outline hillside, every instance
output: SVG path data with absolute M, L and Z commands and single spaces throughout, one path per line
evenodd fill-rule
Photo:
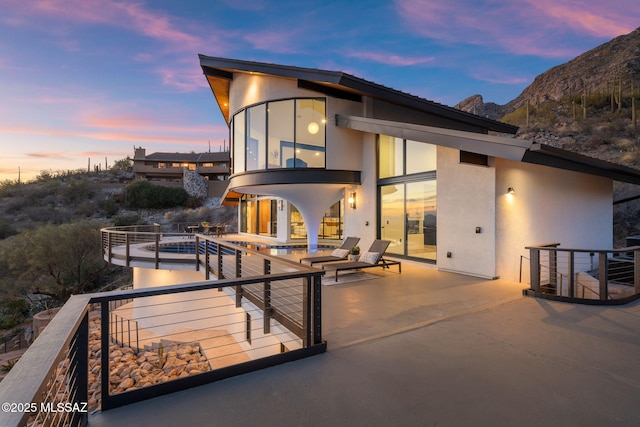
M 538 76 L 518 97 L 504 105 L 485 103 L 481 95 L 474 95 L 459 103 L 455 108 L 519 126 L 518 138 L 531 140 L 635 168 L 640 168 L 640 126 L 639 122 L 640 106 L 640 27 L 627 35 L 623 35 L 586 52 L 567 62 L 552 68 Z M 640 234 L 640 201 L 614 205 L 614 247 L 624 247 L 626 236 Z M 626 184 L 614 183 L 614 201 L 640 195 L 640 187 Z
M 548 70 L 540 75 L 515 99 L 504 105 L 498 105 L 494 103 L 484 103 L 482 96 L 477 93 L 454 106 L 459 109 L 495 119 L 499 119 L 525 106 L 527 102 L 531 105 L 540 105 L 546 102 L 557 102 L 567 99 L 579 100 L 583 97 L 600 96 L 618 98 L 622 96 L 629 97 L 632 92 L 638 92 L 640 84 L 640 27 L 627 35 L 623 35 L 586 52 L 571 60 Z

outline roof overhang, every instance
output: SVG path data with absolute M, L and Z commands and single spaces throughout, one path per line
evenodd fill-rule
M 226 206 L 237 206 L 239 203 L 240 199 L 242 196 L 242 194 L 229 189 L 229 187 L 227 187 L 227 188 L 221 197 L 221 205 Z
M 243 194 L 254 194 L 290 198 L 294 192 L 313 192 L 321 188 L 330 189 L 338 189 L 361 184 L 361 171 L 314 169 L 275 169 L 273 170 L 259 170 L 235 174 L 230 177 L 227 189 L 222 198 L 222 205 L 236 205 Z M 316 190 L 312 189 L 315 185 Z
M 418 141 L 510 160 L 541 165 L 593 175 L 605 177 L 613 180 L 640 185 L 640 170 L 635 169 L 547 145 L 535 143 L 531 141 L 495 135 L 489 135 L 418 125 L 353 116 L 336 115 L 336 125 L 342 127 L 375 134 L 381 134 Z
M 532 144 L 531 142 L 508 137 L 452 130 L 448 129 L 368 118 L 355 116 L 336 115 L 336 125 L 342 127 L 370 133 L 387 135 L 395 137 L 430 143 L 436 145 L 497 157 L 520 161 L 527 150 Z
M 613 163 L 583 155 L 547 145 L 535 143 L 525 154 L 522 160 L 524 162 L 543 165 L 568 170 L 609 178 L 617 181 L 640 185 L 640 170 Z
M 233 81 L 235 73 L 272 76 L 296 80 L 299 87 L 325 94 L 334 97 L 353 100 L 357 100 L 364 96 L 382 100 L 389 103 L 410 108 L 415 110 L 467 124 L 488 131 L 516 134 L 518 127 L 479 116 L 400 91 L 342 72 L 258 62 L 206 56 L 199 54 L 200 64 L 225 119 L 228 124 L 230 119 L 229 102 L 230 81 Z

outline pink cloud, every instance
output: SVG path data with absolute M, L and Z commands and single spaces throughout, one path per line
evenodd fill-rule
M 216 28 L 176 17 L 138 2 L 107 0 L 35 0 L 27 2 L 10 0 L 9 6 L 13 14 L 25 19 L 14 19 L 14 25 L 30 26 L 53 35 L 51 42 L 68 51 L 76 51 L 82 48 L 82 41 L 77 39 L 71 34 L 68 23 L 78 26 L 87 25 L 100 25 L 117 28 L 118 30 L 135 33 L 159 43 L 161 47 L 154 50 L 153 54 L 146 52 L 134 54 L 132 59 L 137 62 L 148 62 L 153 61 L 164 64 L 157 72 L 163 84 L 174 87 L 181 91 L 192 91 L 207 86 L 200 70 L 197 80 L 194 76 L 197 65 L 194 53 L 204 51 L 210 54 L 221 52 L 226 44 L 226 38 L 218 35 Z M 46 25 L 42 24 L 45 18 Z
M 537 9 L 545 16 L 554 21 L 559 25 L 566 25 L 580 33 L 587 33 L 597 37 L 612 38 L 633 31 L 638 25 L 640 14 L 637 1 L 619 0 L 615 2 L 591 1 L 582 1 L 560 2 L 556 0 L 524 0 L 532 8 Z
M 432 56 L 417 56 L 413 57 L 405 56 L 401 56 L 393 54 L 381 52 L 353 52 L 345 54 L 346 56 L 368 60 L 379 63 L 396 66 L 407 66 L 420 65 L 433 62 L 436 58 Z
M 40 152 L 28 153 L 26 154 L 28 157 L 42 159 L 42 158 L 51 159 L 68 159 L 67 153 L 64 151 L 60 151 L 62 152 Z
M 146 8 L 143 4 L 123 1 L 105 0 L 33 0 L 29 2 L 11 2 L 14 9 L 20 11 L 25 15 L 36 13 L 48 17 L 52 17 L 63 22 L 72 22 L 84 24 L 100 24 L 120 27 L 169 44 L 177 48 L 193 49 L 202 44 L 201 37 L 182 30 L 176 20 L 167 14 Z M 30 21 L 22 20 L 23 24 Z
M 430 0 L 394 0 L 399 15 L 413 31 L 423 36 L 447 42 L 458 43 L 466 43 L 499 48 L 510 53 L 548 57 L 563 57 L 572 56 L 582 52 L 582 48 L 573 47 L 571 40 L 581 36 L 611 38 L 632 31 L 640 20 L 640 8 L 630 0 L 623 0 L 605 3 L 598 0 L 576 0 L 569 2 L 558 2 L 554 0 L 527 0 L 516 2 L 509 0 L 480 1 L 474 0 L 460 0 L 455 2 L 441 3 Z

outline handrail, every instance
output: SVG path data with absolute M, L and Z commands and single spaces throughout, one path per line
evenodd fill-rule
M 633 246 L 615 249 L 561 248 L 559 243 L 540 245 L 532 245 L 526 247 L 530 254 L 529 258 L 530 266 L 530 289 L 522 291 L 527 295 L 543 298 L 590 304 L 624 304 L 640 298 L 640 246 Z M 587 283 L 581 283 L 578 279 L 579 272 L 584 274 L 593 276 Z M 562 280 L 563 276 L 567 278 L 566 288 Z M 582 287 L 582 296 L 580 296 L 577 287 Z M 582 254 L 589 254 L 585 262 L 585 256 L 578 256 Z M 625 257 L 615 257 L 623 253 Z M 588 289 L 590 295 L 584 296 Z M 631 260 L 628 255 L 634 255 Z M 547 276 L 543 277 L 543 270 Z M 542 254 L 547 254 L 544 259 Z
M 71 297 L 2 381 L 0 385 L 0 402 L 11 405 L 0 413 L 0 426 L 21 426 L 26 424 L 30 416 L 40 410 L 47 388 L 48 381 L 55 376 L 58 365 L 70 347 L 76 347 L 71 363 L 76 365 L 75 373 L 77 380 L 69 386 L 74 388 L 71 398 L 73 403 L 87 403 L 87 353 L 86 348 L 89 305 L 91 297 L 87 295 L 77 295 Z M 79 405 L 78 410 L 59 414 L 74 419 L 64 425 L 76 424 L 80 419 L 87 419 L 86 407 Z M 78 335 L 85 341 L 83 346 L 78 340 Z
M 109 321 L 112 308 L 118 306 L 118 301 L 128 301 L 139 298 L 179 295 L 192 298 L 186 293 L 219 289 L 221 297 L 230 297 L 236 292 L 235 307 L 246 311 L 245 304 L 254 304 L 252 310 L 259 310 L 264 321 L 264 334 L 274 333 L 269 329 L 275 326 L 277 334 L 288 333 L 297 340 L 296 348 L 283 350 L 278 354 L 260 358 L 170 381 L 110 395 L 110 368 L 100 372 L 101 409 L 105 410 L 164 394 L 320 353 L 326 351 L 326 342 L 322 339 L 321 298 L 321 277 L 324 271 L 272 256 L 237 245 L 203 236 L 207 244 L 215 244 L 221 257 L 221 246 L 234 248 L 233 255 L 224 255 L 231 259 L 236 258 L 236 276 L 189 284 L 127 290 L 72 296 L 40 336 L 0 384 L 0 398 L 4 402 L 14 402 L 21 411 L 0 413 L 0 426 L 23 426 L 38 411 L 37 417 L 47 417 L 56 404 L 74 405 L 71 412 L 55 412 L 62 420 L 55 423 L 66 425 L 86 425 L 88 418 L 88 358 L 89 336 L 94 336 L 95 331 L 89 329 L 89 307 L 98 307 L 100 311 L 100 364 L 104 367 L 110 366 L 111 325 Z M 294 284 L 290 289 L 297 292 L 295 301 L 278 299 L 279 286 L 285 286 L 289 283 Z M 70 388 L 46 397 L 50 384 L 69 384 Z M 292 317 L 288 311 L 296 303 L 296 315 Z M 60 383 L 61 365 L 66 367 L 62 372 L 66 379 Z M 255 270 L 255 266 L 262 266 L 262 270 Z

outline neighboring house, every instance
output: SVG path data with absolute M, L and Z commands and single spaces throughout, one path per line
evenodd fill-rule
M 613 179 L 640 185 L 639 171 L 529 141 L 515 139 L 516 127 L 473 115 L 340 72 L 202 56 L 199 61 L 220 109 L 229 126 L 232 145 L 232 172 L 224 201 L 239 202 L 239 229 L 245 233 L 271 237 L 278 242 L 307 237 L 309 249 L 315 249 L 319 238 L 341 239 L 345 236 L 359 236 L 364 250 L 376 237 L 392 241 L 387 254 L 436 264 L 438 269 L 490 278 L 518 279 L 521 257 L 529 256 L 524 246 L 558 241 L 565 247 L 610 249 L 613 241 L 612 210 Z
M 145 179 L 160 185 L 175 186 L 184 186 L 188 189 L 203 187 L 202 181 L 195 173 L 206 180 L 204 187 L 205 193 L 198 195 L 210 197 L 220 197 L 226 189 L 230 170 L 230 155 L 229 151 L 198 153 L 164 153 L 160 152 L 147 155 L 144 147 L 135 148 L 135 154 L 133 160 L 133 170 L 136 179 Z

